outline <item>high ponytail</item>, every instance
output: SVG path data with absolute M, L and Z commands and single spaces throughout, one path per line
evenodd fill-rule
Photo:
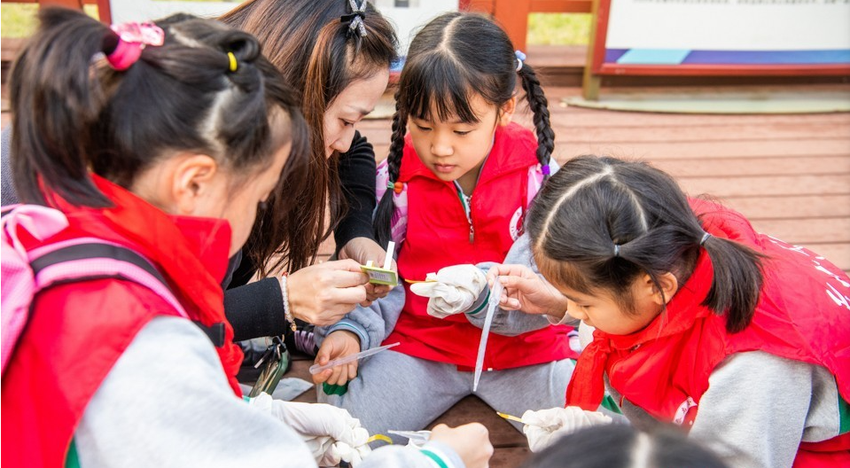
M 13 132 L 11 147 L 13 173 L 20 199 L 29 203 L 47 204 L 41 186 L 51 187 L 52 191 L 73 204 L 97 207 L 110 206 L 110 202 L 95 186 L 88 173 L 90 161 L 85 142 L 88 127 L 97 117 L 105 104 L 107 92 L 92 72 L 91 58 L 104 50 L 106 43 L 117 44 L 117 36 L 109 28 L 80 12 L 66 9 L 42 9 L 39 13 L 41 27 L 30 40 L 13 66 L 10 81 Z
M 555 135 L 550 122 L 550 115 L 548 107 L 548 102 L 538 78 L 534 70 L 527 64 L 523 62 L 519 72 L 522 86 L 526 93 L 526 97 L 529 107 L 533 114 L 533 120 L 538 141 L 537 158 L 540 164 L 545 167 L 549 165 L 554 148 Z M 548 177 L 548 173 L 544 171 L 544 177 Z
M 395 92 L 396 111 L 393 117 L 392 132 L 392 138 L 387 161 L 389 177 L 389 182 L 393 183 L 398 181 L 404 146 L 404 139 L 406 131 L 406 122 L 407 118 L 400 109 L 399 103 L 401 88 Z M 394 188 L 387 187 L 385 192 L 377 206 L 373 224 L 376 240 L 380 246 L 386 246 L 392 240 L 391 231 L 391 222 L 394 209 L 393 200 Z
M 739 243 L 729 240 L 712 236 L 706 239 L 703 246 L 711 260 L 714 273 L 711 288 L 703 304 L 720 314 L 725 310 L 727 315 L 726 328 L 730 333 L 742 332 L 750 323 L 759 300 L 763 284 L 762 265 L 762 256 L 753 250 Z

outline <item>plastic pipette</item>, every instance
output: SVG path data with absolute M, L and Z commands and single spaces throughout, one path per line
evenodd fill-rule
M 375 348 L 368 349 L 352 355 L 332 360 L 323 365 L 315 364 L 308 369 L 311 374 L 316 374 L 324 370 L 337 366 L 349 363 L 378 353 L 387 349 L 391 348 L 400 344 L 399 342 Z
M 483 366 L 483 364 L 489 333 L 496 307 L 498 306 L 503 289 L 503 286 L 497 277 L 490 292 L 490 297 L 487 312 L 482 330 L 475 367 L 473 387 L 473 393 L 477 390 Z
M 407 438 L 415 443 L 419 443 L 421 444 L 430 441 L 431 431 L 426 430 L 414 431 L 406 431 L 388 430 L 387 433 L 389 434 L 396 435 Z
M 505 419 L 517 422 L 525 425 L 532 426 L 541 427 L 547 430 L 555 430 L 561 427 L 557 424 L 549 426 L 542 426 L 538 424 L 529 423 L 519 417 L 504 413 L 496 411 L 497 415 Z

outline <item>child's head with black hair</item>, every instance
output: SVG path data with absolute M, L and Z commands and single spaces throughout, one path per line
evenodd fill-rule
M 306 162 L 308 142 L 307 130 L 295 96 L 278 71 L 262 55 L 255 37 L 215 22 L 180 14 L 157 23 L 129 24 L 111 28 L 75 10 L 47 9 L 40 11 L 41 27 L 19 56 L 13 68 L 10 89 L 13 118 L 12 155 L 17 189 L 23 201 L 51 205 L 57 196 L 77 206 L 108 207 L 112 203 L 97 188 L 90 174 L 94 173 L 133 192 L 168 213 L 226 218 L 234 230 L 232 250 L 244 242 L 260 201 L 282 188 L 278 179 L 301 172 Z
M 762 288 L 761 256 L 742 244 L 708 234 L 691 208 L 687 198 L 673 178 L 645 163 L 624 161 L 609 157 L 581 156 L 567 162 L 539 192 L 528 215 L 527 226 L 535 259 L 542 274 L 569 299 L 569 314 L 609 334 L 626 335 L 642 329 L 665 310 L 666 304 L 691 276 L 701 252 L 708 254 L 713 271 L 712 286 L 703 304 L 718 314 L 726 314 L 726 329 L 732 333 L 742 331 L 751 321 Z
M 561 437 L 546 449 L 534 455 L 522 465 L 522 468 L 633 468 L 637 467 L 654 468 L 727 468 L 717 455 L 686 438 L 684 434 L 667 430 L 651 434 L 644 433 L 627 424 L 611 424 L 588 427 Z
M 548 104 L 534 70 L 524 62 L 520 53 L 516 52 L 506 33 L 488 18 L 475 14 L 454 12 L 441 15 L 424 26 L 412 40 L 398 84 L 392 138 L 388 160 L 390 185 L 398 179 L 406 132 L 410 132 L 414 148 L 422 161 L 440 180 L 457 181 L 468 194 L 476 183 L 478 174 L 492 146 L 496 127 L 509 124 L 515 111 L 517 80 L 522 83 L 533 118 L 538 140 L 537 157 L 541 165 L 548 166 L 554 145 L 554 135 L 549 122 Z M 386 245 L 389 239 L 390 220 L 392 213 L 392 190 L 387 190 L 380 202 L 375 217 L 375 232 L 379 245 Z

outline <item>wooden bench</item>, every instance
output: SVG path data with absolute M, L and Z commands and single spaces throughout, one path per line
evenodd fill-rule
M 518 431 L 506 421 L 496 415 L 494 410 L 481 400 L 474 396 L 468 396 L 456 404 L 446 412 L 435 419 L 428 428 L 441 423 L 454 427 L 471 422 L 479 422 L 486 426 L 489 431 L 491 442 L 495 448 L 495 452 L 489 466 L 493 468 L 510 468 L 519 466 L 530 453 L 525 436 Z M 308 369 L 313 362 L 312 358 L 296 355 L 293 358 L 292 366 L 283 377 L 295 377 L 311 381 Z M 317 402 L 316 393 L 314 389 L 310 389 L 294 400 L 302 402 Z

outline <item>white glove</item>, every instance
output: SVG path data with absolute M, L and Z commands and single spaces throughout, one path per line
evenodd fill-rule
M 427 307 L 428 314 L 437 318 L 444 318 L 450 315 L 466 312 L 475 302 L 487 284 L 486 277 L 480 269 L 470 264 L 462 264 L 442 268 L 435 274 L 430 272 L 426 277 L 426 282 L 415 283 L 410 286 L 412 292 L 420 296 L 430 298 Z
M 542 451 L 560 437 L 585 427 L 611 423 L 611 418 L 599 412 L 590 412 L 574 406 L 563 408 L 554 408 L 536 411 L 528 410 L 521 417 L 527 424 L 522 428 L 529 442 L 529 447 L 532 452 Z
M 353 417 L 345 410 L 328 404 L 289 402 L 273 399 L 267 394 L 263 393 L 251 400 L 251 405 L 270 414 L 285 423 L 299 434 L 312 452 L 319 466 L 337 466 L 342 460 L 356 466 L 371 450 L 367 444 L 369 435 L 366 429 L 361 426 L 359 420 Z

